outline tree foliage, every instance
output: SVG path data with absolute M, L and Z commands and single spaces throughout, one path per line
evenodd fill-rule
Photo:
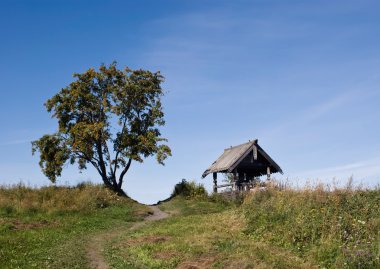
M 40 166 L 44 174 L 53 182 L 61 175 L 62 169 L 66 163 L 77 164 L 80 170 L 86 169 L 89 164 L 97 170 L 105 185 L 118 192 L 123 194 L 122 187 L 124 177 L 130 167 L 132 161 L 143 162 L 144 158 L 155 155 L 158 162 L 164 165 L 164 160 L 171 155 L 171 149 L 164 143 L 168 141 L 162 137 L 159 128 L 165 124 L 161 98 L 164 94 L 161 84 L 164 79 L 160 72 L 153 73 L 145 70 L 118 69 L 115 62 L 108 66 L 102 64 L 97 71 L 92 68 L 81 74 L 74 74 L 75 81 L 55 95 L 45 103 L 48 112 L 58 120 L 58 131 L 50 135 L 46 135 L 32 143 L 32 153 L 40 152 Z

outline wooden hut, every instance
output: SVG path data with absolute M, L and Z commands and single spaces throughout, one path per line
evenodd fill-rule
M 246 190 L 252 188 L 257 177 L 264 175 L 267 175 L 267 179 L 270 180 L 272 173 L 283 173 L 280 167 L 258 144 L 258 139 L 243 144 L 225 149 L 222 155 L 203 173 L 202 178 L 204 178 L 211 173 L 213 174 L 214 192 L 217 192 L 217 188 L 230 186 L 235 190 Z M 233 180 L 230 184 L 218 185 L 217 182 L 217 173 L 229 173 L 233 174 Z

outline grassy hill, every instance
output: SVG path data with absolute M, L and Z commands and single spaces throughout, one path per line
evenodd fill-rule
M 137 231 L 128 232 L 108 244 L 108 260 L 113 268 L 379 268 L 380 190 L 342 190 L 328 191 L 320 189 L 296 191 L 271 189 L 240 197 L 233 202 L 224 201 L 220 196 L 191 195 L 179 196 L 160 205 L 161 209 L 170 213 L 172 217 L 145 227 Z
M 104 241 L 96 242 L 103 248 L 101 253 L 110 268 L 379 268 L 380 234 L 380 190 L 353 190 L 349 189 L 329 191 L 319 188 L 308 190 L 280 190 L 273 188 L 228 200 L 219 195 L 208 196 L 202 187 L 193 183 L 183 182 L 177 185 L 172 199 L 159 204 L 160 209 L 170 214 L 169 218 L 140 225 L 132 224 L 141 221 L 150 209 L 127 198 L 120 198 L 103 187 L 84 184 L 74 188 L 54 187 L 31 189 L 21 186 L 10 188 L 0 188 L 0 268 L 89 268 L 88 246 L 92 238 L 98 237 Z
M 101 186 L 96 186 L 89 184 L 82 184 L 74 188 L 62 187 L 46 187 L 39 189 L 33 189 L 20 185 L 10 188 L 0 187 L 0 268 L 85 268 L 89 266 L 86 250 L 89 240 L 92 236 L 106 230 L 116 229 L 127 226 L 136 221 L 142 219 L 143 215 L 147 213 L 147 208 L 129 199 L 117 196 Z
M 243 213 L 248 223 L 245 232 L 250 239 L 257 241 L 265 241 L 287 250 L 304 259 L 326 268 L 380 268 L 379 258 L 380 204 L 380 190 L 336 190 L 331 192 L 319 188 L 313 190 L 295 191 L 291 190 L 285 191 L 279 191 L 271 190 L 248 197 L 242 207 Z

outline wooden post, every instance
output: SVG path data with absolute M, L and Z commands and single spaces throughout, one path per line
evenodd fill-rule
M 269 165 L 267 168 L 267 180 L 270 180 L 271 178 L 271 170 Z
M 244 185 L 245 177 L 244 173 L 238 173 L 238 181 L 240 188 L 240 190 L 244 190 Z
M 239 190 L 239 187 L 237 183 L 238 181 L 238 176 L 236 168 L 233 173 L 234 177 L 233 175 L 234 180 L 235 190 Z
M 213 174 L 213 184 L 214 182 L 213 188 L 213 192 L 216 193 L 217 193 L 217 174 L 215 171 Z

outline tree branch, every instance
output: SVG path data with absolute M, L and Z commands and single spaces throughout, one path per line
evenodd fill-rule
M 103 179 L 103 176 L 100 169 L 99 168 L 99 167 L 95 161 L 91 160 L 91 158 L 90 158 L 85 154 L 81 152 L 79 152 L 75 151 L 77 152 L 73 152 L 78 155 L 79 158 L 83 158 L 84 159 L 90 163 L 95 167 L 98 172 L 102 177 Z
M 126 166 L 123 170 L 121 174 L 120 175 L 118 185 L 119 188 L 121 188 L 123 181 L 123 179 L 125 175 L 129 169 L 132 161 L 131 157 L 128 161 L 127 165 Z
M 121 152 L 121 150 L 118 150 L 116 153 L 115 159 L 114 162 L 115 162 L 114 165 L 114 176 L 116 179 L 116 174 L 118 161 L 118 157 Z M 123 126 L 121 132 L 121 136 L 123 136 L 124 132 L 126 126 L 127 118 L 125 118 L 123 124 Z
M 107 156 L 110 168 L 110 172 L 113 177 L 115 177 L 115 175 L 114 171 L 112 167 L 112 163 L 111 156 L 106 140 L 104 143 L 105 150 L 106 148 Z
M 95 144 L 96 144 L 97 154 L 98 154 L 99 162 L 100 169 L 102 173 L 102 177 L 108 179 L 107 177 L 107 173 L 105 163 L 103 157 L 102 149 L 102 145 L 101 140 L 97 140 Z M 112 182 L 115 183 L 116 185 L 116 182 Z M 114 179 L 113 181 L 115 181 Z

